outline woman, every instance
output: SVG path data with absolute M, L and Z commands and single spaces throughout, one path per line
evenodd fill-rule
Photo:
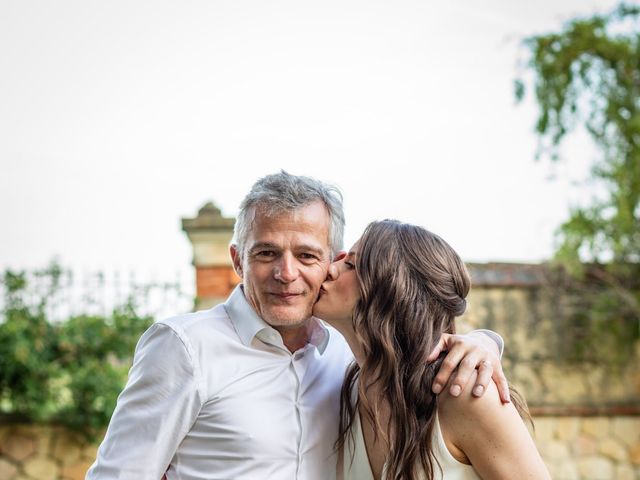
M 354 353 L 356 362 L 346 375 L 342 390 L 341 433 L 337 446 L 340 452 L 338 475 L 348 479 L 430 479 L 546 479 L 550 477 L 522 420 L 514 403 L 502 404 L 493 382 L 481 399 L 471 396 L 472 380 L 459 397 L 450 396 L 446 388 L 437 398 L 431 391 L 431 384 L 441 361 L 426 362 L 442 334 L 455 332 L 454 318 L 465 311 L 470 280 L 464 264 L 452 248 L 440 238 L 422 228 L 389 220 L 371 223 L 361 238 L 347 255 L 332 264 L 313 313 L 330 323 L 344 335 Z

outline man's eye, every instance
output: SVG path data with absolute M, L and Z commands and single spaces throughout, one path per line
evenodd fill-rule
M 300 256 L 301 259 L 306 260 L 316 260 L 318 257 L 316 255 L 309 253 L 302 253 Z
M 261 257 L 265 257 L 267 258 L 275 256 L 275 252 L 271 251 L 260 251 L 256 253 L 256 256 Z

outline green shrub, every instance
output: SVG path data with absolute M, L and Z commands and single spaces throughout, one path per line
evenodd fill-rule
M 135 301 L 131 299 L 107 316 L 79 315 L 60 321 L 51 321 L 46 314 L 48 305 L 59 296 L 61 269 L 55 264 L 36 275 L 47 287 L 44 291 L 29 284 L 27 273 L 7 271 L 1 277 L 5 295 L 0 324 L 0 412 L 26 421 L 56 423 L 82 431 L 90 436 L 108 423 L 119 393 L 124 385 L 137 339 L 153 322 L 152 317 L 137 315 Z

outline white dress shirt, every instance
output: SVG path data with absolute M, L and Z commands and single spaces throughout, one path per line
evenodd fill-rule
M 127 384 L 120 396 L 104 440 L 100 446 L 96 461 L 87 474 L 87 479 L 113 479 L 160 480 L 165 472 L 169 480 L 240 479 L 312 479 L 325 480 L 335 478 L 336 460 L 333 448 L 338 433 L 339 396 L 345 370 L 353 357 L 344 339 L 337 331 L 312 317 L 310 324 L 310 342 L 292 355 L 284 345 L 280 334 L 258 317 L 246 300 L 241 287 L 237 287 L 225 303 L 210 310 L 180 316 L 156 323 L 148 329 L 139 341 Z

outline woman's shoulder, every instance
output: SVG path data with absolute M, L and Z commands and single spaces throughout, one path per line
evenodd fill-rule
M 445 444 L 452 455 L 460 462 L 469 463 L 468 457 L 464 452 L 464 444 L 474 437 L 500 427 L 502 419 L 514 415 L 507 410 L 516 409 L 510 404 L 502 404 L 497 387 L 491 380 L 483 396 L 477 397 L 471 393 L 478 375 L 475 371 L 462 391 L 458 396 L 453 396 L 449 391 L 451 384 L 447 385 L 438 398 L 438 412 L 442 434 Z
M 501 401 L 497 387 L 493 381 L 490 381 L 485 392 L 480 398 L 473 395 L 472 391 L 476 381 L 478 373 L 474 371 L 461 393 L 457 396 L 453 396 L 450 392 L 450 388 L 452 384 L 451 379 L 438 398 L 438 407 L 440 415 L 447 415 L 451 414 L 456 417 L 460 414 L 465 413 L 472 415 L 484 413 L 488 409 L 501 408 L 503 405 Z
M 521 416 L 513 403 L 502 404 L 495 384 L 491 381 L 482 397 L 473 397 L 472 391 L 476 378 L 475 373 L 458 397 L 454 397 L 446 389 L 439 395 L 438 408 L 442 435 L 449 452 L 461 462 L 459 455 L 463 455 L 467 463 L 471 463 L 479 476 L 483 478 L 510 479 L 514 478 L 531 479 L 551 479 Z
M 473 385 L 477 376 L 477 372 L 474 372 L 466 387 L 459 396 L 455 397 L 449 391 L 452 385 L 451 378 L 438 397 L 438 420 L 443 441 L 450 454 L 458 461 L 462 463 L 468 464 L 471 463 L 461 447 L 461 443 L 458 439 L 461 422 L 469 422 L 469 416 L 473 414 L 470 408 L 470 402 L 473 398 L 469 384 Z
M 439 395 L 438 410 L 443 438 L 450 453 L 460 461 L 460 454 L 466 458 L 466 463 L 471 463 L 481 477 L 502 478 L 514 478 L 514 472 L 519 472 L 516 478 L 550 478 L 548 472 L 524 423 L 513 403 L 502 403 L 496 386 L 492 381 L 482 397 L 473 397 L 472 391 L 476 377 L 475 373 L 458 397 L 454 397 L 446 390 Z

